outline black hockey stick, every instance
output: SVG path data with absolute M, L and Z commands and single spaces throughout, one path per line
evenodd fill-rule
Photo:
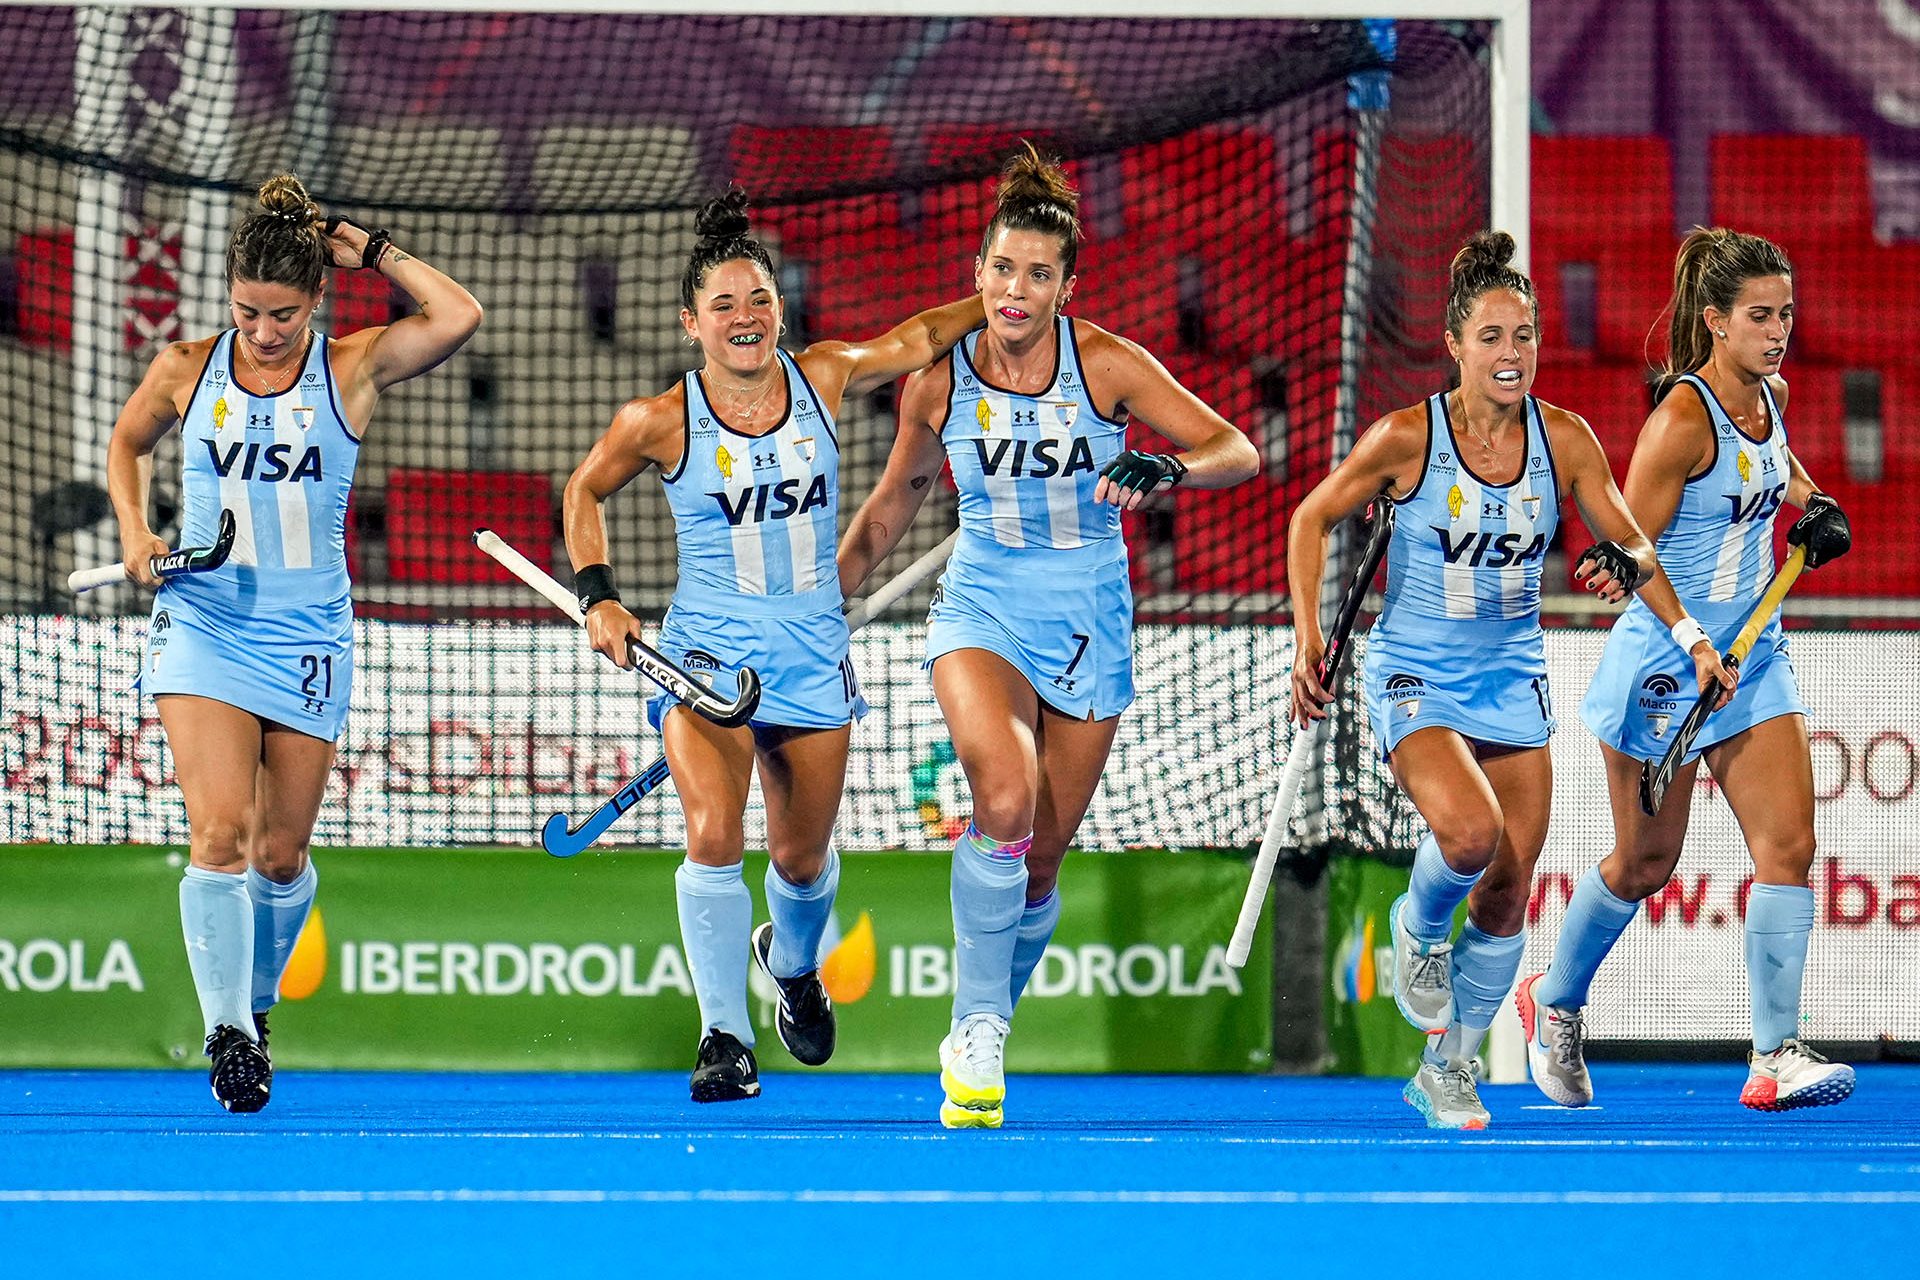
M 1643 762 L 1640 778 L 1640 801 L 1644 814 L 1658 815 L 1674 778 L 1724 690 L 1717 681 L 1700 694 L 1659 763 Z M 1756 644 L 1759 634 L 1778 609 L 1804 567 L 1805 547 L 1796 545 L 1776 573 L 1723 658 L 1723 665 L 1734 672 Z
M 588 815 L 578 827 L 571 827 L 564 813 L 552 814 L 541 831 L 542 848 L 555 857 L 572 857 L 591 845 L 623 814 L 669 778 L 668 761 L 662 756 Z M 907 594 L 944 565 L 958 537 L 954 533 L 849 611 L 847 617 L 850 632 L 857 630 Z
M 760 678 L 752 668 L 744 667 L 738 671 L 738 692 L 732 700 L 725 699 L 707 685 L 687 674 L 662 654 L 641 641 L 630 642 L 630 657 L 636 670 L 707 719 L 725 728 L 746 724 L 759 704 Z M 575 596 L 489 529 L 480 529 L 473 534 L 476 545 L 583 627 L 586 619 Z
M 232 510 L 223 510 L 219 519 L 215 541 L 206 547 L 185 547 L 150 558 L 150 568 L 155 576 L 163 579 L 219 569 L 228 559 L 236 537 L 237 525 Z M 77 570 L 69 574 L 67 584 L 70 591 L 77 594 L 129 579 L 124 562 Z
M 1227 950 L 1227 962 L 1237 969 L 1246 964 L 1275 867 L 1308 766 L 1318 750 L 1325 720 L 1310 720 L 1296 731 L 1236 925 Z M 1374 515 L 1370 536 L 1358 569 L 1338 610 L 1317 672 L 1320 683 L 1329 693 L 1336 691 L 1350 646 L 1350 638 L 1357 615 L 1391 539 L 1396 507 L 1384 494 L 1374 500 Z

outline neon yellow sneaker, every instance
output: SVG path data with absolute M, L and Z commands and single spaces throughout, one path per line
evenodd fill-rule
M 992 1013 L 969 1014 L 942 1042 L 940 1048 L 941 1082 L 945 1097 L 941 1110 L 942 1124 L 948 1128 L 1000 1128 L 1005 1097 L 1004 1046 L 1009 1027 L 1007 1021 Z

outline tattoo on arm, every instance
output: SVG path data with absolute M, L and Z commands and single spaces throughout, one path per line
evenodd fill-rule
M 917 491 L 926 487 L 930 482 L 931 477 L 923 475 L 919 475 L 913 477 L 910 481 L 910 487 Z
M 929 336 L 932 346 L 937 349 L 941 348 L 944 344 L 939 330 L 937 326 L 929 326 Z
M 394 263 L 404 262 L 410 260 L 410 256 L 397 249 L 392 249 L 387 256 L 388 261 Z

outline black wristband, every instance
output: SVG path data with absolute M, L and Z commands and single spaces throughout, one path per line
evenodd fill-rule
M 381 256 L 391 243 L 390 233 L 385 229 L 376 229 L 370 233 L 369 241 L 363 250 L 361 265 L 362 269 L 377 269 Z
M 610 566 L 604 562 L 581 567 L 575 574 L 575 587 L 583 615 L 596 604 L 606 600 L 620 601 L 621 597 L 614 585 Z

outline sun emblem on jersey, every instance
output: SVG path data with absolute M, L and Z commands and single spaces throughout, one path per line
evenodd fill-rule
M 216 432 L 224 428 L 229 412 L 229 406 L 224 396 L 217 399 L 212 406 L 212 416 Z
M 815 437 L 797 437 L 793 442 L 795 448 L 804 461 L 810 464 L 815 460 L 816 452 Z
M 1751 474 L 1752 466 L 1749 454 L 1744 450 L 1739 450 L 1736 456 L 1736 468 L 1743 484 L 1748 482 Z
M 976 418 L 982 432 L 990 432 L 992 425 L 992 409 L 984 399 L 977 403 L 976 410 Z
M 1457 521 L 1463 508 L 1464 496 L 1460 487 L 1456 485 L 1450 488 L 1447 499 L 1447 503 L 1450 519 Z
M 716 448 L 715 457 L 715 463 L 724 480 L 732 480 L 734 458 L 723 444 Z

